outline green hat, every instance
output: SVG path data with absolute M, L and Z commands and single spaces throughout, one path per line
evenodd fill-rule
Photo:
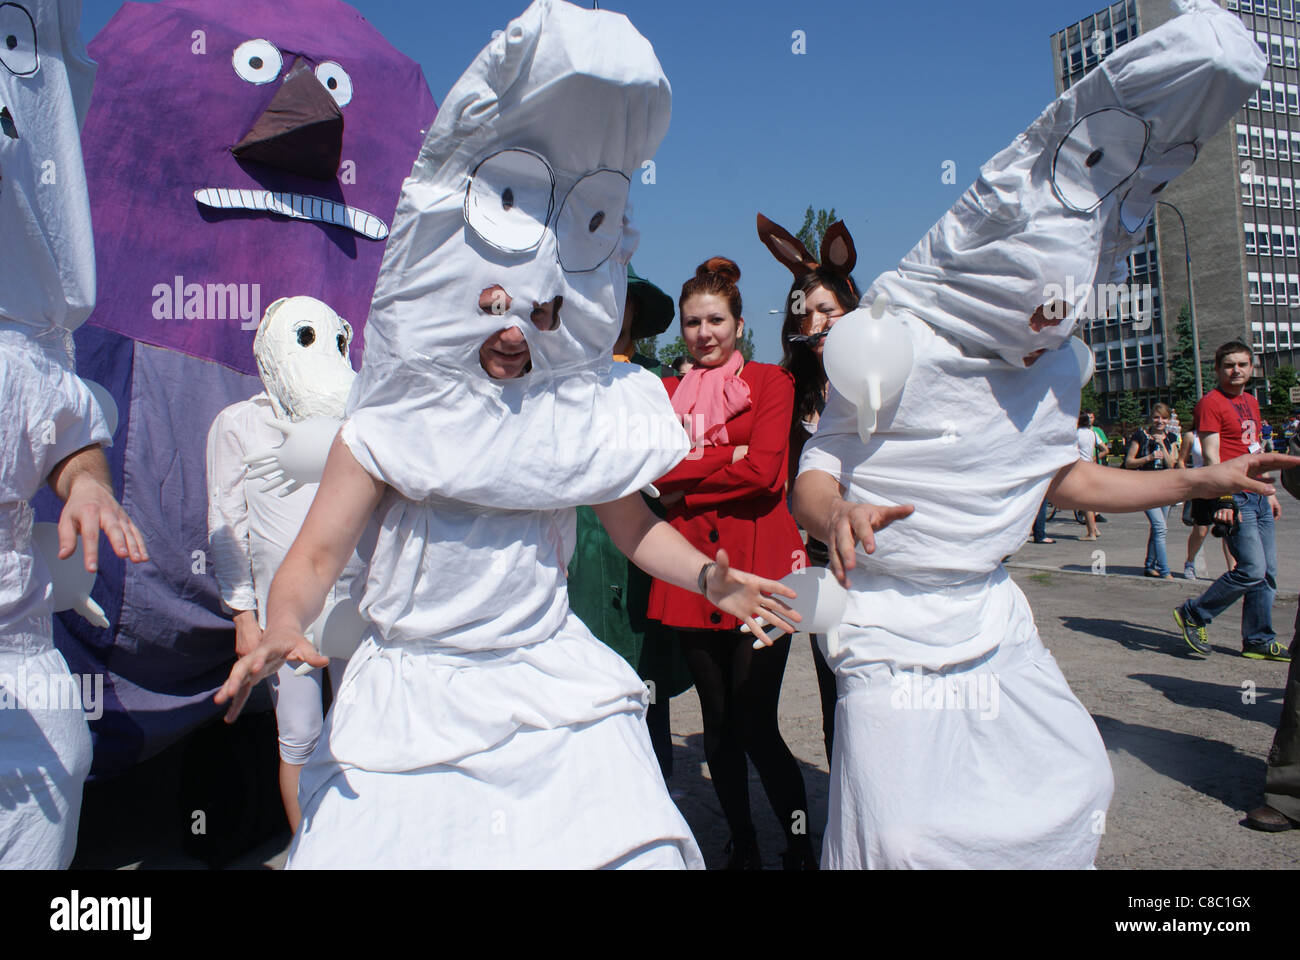
M 636 305 L 631 332 L 633 339 L 638 340 L 654 337 L 666 331 L 674 319 L 675 311 L 673 299 L 651 282 L 638 276 L 630 264 L 627 269 L 628 289 L 628 299 Z

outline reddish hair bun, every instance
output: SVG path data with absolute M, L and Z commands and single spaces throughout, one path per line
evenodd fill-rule
M 683 314 L 684 304 L 690 297 L 701 294 L 718 296 L 727 301 L 733 317 L 739 319 L 742 315 L 742 299 L 737 283 L 741 275 L 740 267 L 731 259 L 719 255 L 710 258 L 696 268 L 695 275 L 683 285 L 679 302 L 679 315 Z

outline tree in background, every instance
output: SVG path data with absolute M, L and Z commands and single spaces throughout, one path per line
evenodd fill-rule
M 1098 415 L 1099 422 L 1102 414 L 1102 404 L 1095 390 L 1094 381 L 1091 379 L 1083 384 L 1081 392 L 1080 409 L 1081 412 L 1090 411 Z
M 822 239 L 827 229 L 839 219 L 834 208 L 828 211 L 823 208 L 815 211 L 810 205 L 805 212 L 803 224 L 795 236 L 804 244 L 805 248 L 816 256 L 821 246 Z
M 1288 364 L 1277 367 L 1269 381 L 1270 404 L 1261 412 L 1276 428 L 1291 417 L 1293 406 L 1290 397 L 1290 389 L 1297 385 L 1297 370 Z
M 1175 328 L 1176 344 L 1169 356 L 1168 368 L 1174 408 L 1179 412 L 1180 421 L 1185 428 L 1191 424 L 1191 411 L 1200 398 L 1196 391 L 1195 358 L 1190 309 L 1185 303 L 1179 311 Z M 1213 362 L 1211 358 L 1202 362 L 1202 383 L 1206 390 L 1212 389 L 1217 382 L 1213 369 Z
M 666 365 L 679 357 L 690 357 L 690 353 L 682 336 L 679 334 L 669 343 L 658 348 L 656 352 L 647 352 L 646 356 L 654 356 L 662 363 Z M 747 363 L 753 359 L 755 348 L 752 328 L 747 325 L 738 343 L 738 348 Z
M 1125 436 L 1142 425 L 1144 419 L 1139 401 L 1133 391 L 1126 391 L 1120 398 L 1118 405 L 1118 414 L 1122 431 Z

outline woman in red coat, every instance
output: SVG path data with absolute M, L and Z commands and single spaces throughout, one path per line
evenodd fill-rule
M 682 378 L 665 377 L 664 384 L 696 447 L 671 473 L 656 481 L 671 524 L 709 557 L 724 547 L 733 565 L 776 580 L 807 564 L 802 541 L 785 501 L 789 432 L 795 398 L 792 375 L 777 366 L 745 361 L 737 347 L 744 326 L 736 263 L 718 256 L 702 264 L 683 287 L 679 304 L 682 334 L 696 366 Z M 738 632 L 739 623 L 687 591 L 656 579 L 651 590 L 648 615 L 675 629 L 699 694 L 704 723 L 704 747 L 713 783 L 732 834 L 728 868 L 761 868 L 749 806 L 747 756 L 752 759 L 787 837 L 786 868 L 816 868 L 807 829 L 806 795 L 801 773 L 779 730 L 777 707 L 791 637 L 785 635 L 770 647 L 754 651 L 752 636 Z

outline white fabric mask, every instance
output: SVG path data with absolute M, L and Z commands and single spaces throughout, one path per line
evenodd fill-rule
M 432 493 L 491 506 L 537 509 L 607 501 L 635 490 L 671 467 L 689 449 L 685 434 L 671 425 L 671 408 L 659 383 L 611 367 L 626 295 L 626 265 L 637 244 L 626 200 L 631 179 L 656 150 L 669 122 L 671 90 L 650 45 L 621 14 L 583 9 L 557 0 L 537 0 L 483 51 L 446 96 L 400 197 L 367 325 L 365 356 L 350 409 L 359 443 L 353 449 L 372 472 L 416 500 Z M 531 370 L 513 381 L 492 380 L 480 364 L 479 349 L 497 330 L 520 329 L 531 353 Z M 562 298 L 557 325 L 543 331 L 529 319 L 534 306 Z M 641 424 L 612 435 L 600 423 Z
M 1030 128 L 983 166 L 979 179 L 894 270 L 877 278 L 863 301 L 887 294 L 894 308 L 909 312 L 967 344 L 1022 368 L 1038 351 L 1055 349 L 1065 342 L 1097 286 L 1125 280 L 1121 260 L 1139 239 L 1162 186 L 1190 166 L 1200 145 L 1219 130 L 1262 82 L 1267 62 L 1241 22 L 1209 0 L 1181 0 L 1175 6 L 1182 14 L 1122 47 L 1051 104 Z M 1031 318 L 1049 302 L 1059 303 L 1031 325 Z
M 89 203 L 80 143 L 80 128 L 88 106 L 95 70 L 79 37 L 80 0 L 23 0 L 0 4 L 0 264 L 0 325 L 14 325 L 33 334 L 75 330 L 92 311 L 95 293 L 95 267 Z
M 260 375 L 277 413 L 295 422 L 314 416 L 342 418 L 346 400 L 356 375 L 349 362 L 348 354 L 353 334 L 351 326 L 324 303 L 312 297 L 298 296 L 278 300 L 269 305 L 259 325 L 254 342 L 254 352 Z

